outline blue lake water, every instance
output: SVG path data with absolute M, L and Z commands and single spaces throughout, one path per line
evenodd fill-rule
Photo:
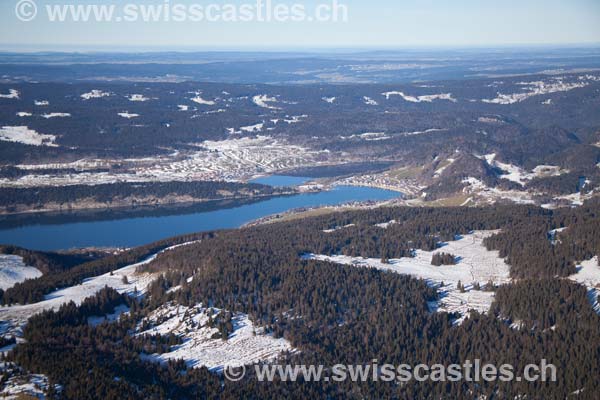
M 296 208 L 341 204 L 353 201 L 386 200 L 399 197 L 399 193 L 381 189 L 362 187 L 341 186 L 328 191 L 273 198 L 239 206 L 233 205 L 205 211 L 166 215 L 97 220 L 79 222 L 71 218 L 62 223 L 60 215 L 51 222 L 29 224 L 0 230 L 0 244 L 11 244 L 37 250 L 54 250 L 80 247 L 105 246 L 131 247 L 145 244 L 168 237 L 195 232 L 220 229 L 235 228 L 253 220 L 273 214 L 281 213 Z M 299 182 L 293 183 L 285 178 L 272 178 L 285 185 L 293 185 Z

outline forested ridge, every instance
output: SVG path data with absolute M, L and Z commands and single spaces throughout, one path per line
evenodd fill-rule
M 72 305 L 34 317 L 23 332 L 27 343 L 19 344 L 10 359 L 32 372 L 42 373 L 64 388 L 56 397 L 71 399 L 102 398 L 110 399 L 277 398 L 345 398 L 450 399 L 496 398 L 565 399 L 577 391 L 579 399 L 597 399 L 600 369 L 600 317 L 592 310 L 585 287 L 561 278 L 574 272 L 575 262 L 600 254 L 600 202 L 594 201 L 574 209 L 547 210 L 529 206 L 507 206 L 472 208 L 423 208 L 389 207 L 335 213 L 298 220 L 205 234 L 200 242 L 167 251 L 139 270 L 163 272 L 139 302 L 106 290 L 79 308 Z M 250 373 L 242 382 L 231 383 L 205 369 L 187 369 L 181 361 L 161 365 L 144 362 L 141 353 L 166 351 L 178 338 L 129 336 L 134 325 L 153 310 L 171 300 L 182 305 L 209 304 L 234 312 L 243 312 L 277 337 L 286 337 L 299 352 L 282 356 L 282 362 L 305 364 L 369 363 L 376 358 L 379 364 L 447 364 L 479 359 L 486 363 L 514 365 L 516 371 L 543 358 L 557 366 L 559 382 L 411 382 L 403 386 L 390 383 L 320 383 L 290 382 L 258 383 Z M 510 261 L 514 282 L 497 288 L 495 304 L 487 315 L 473 314 L 460 325 L 453 325 L 454 315 L 430 312 L 428 302 L 437 299 L 436 291 L 416 278 L 376 270 L 301 259 L 305 252 L 380 257 L 409 256 L 414 248 L 433 250 L 442 242 L 474 230 L 499 230 L 485 242 L 488 248 L 497 250 Z M 119 322 L 89 326 L 87 317 L 105 313 L 118 304 L 127 304 L 132 311 Z M 549 230 L 567 227 L 553 240 L 549 240 Z M 390 221 L 386 229 L 375 225 Z M 520 330 L 510 326 L 519 321 Z
M 60 264 L 60 270 L 53 271 L 38 278 L 25 280 L 4 291 L 0 291 L 0 300 L 4 305 L 17 303 L 22 304 L 38 302 L 43 300 L 45 295 L 62 288 L 79 284 L 86 278 L 99 275 L 140 262 L 148 257 L 169 247 L 207 237 L 211 234 L 198 233 L 166 239 L 117 254 L 90 261 L 84 262 L 73 266 L 65 263 Z
M 160 203 L 167 197 L 184 197 L 190 201 L 201 201 L 260 196 L 267 196 L 295 192 L 290 188 L 276 188 L 261 184 L 208 181 L 194 182 L 151 182 L 129 183 L 124 182 L 95 185 L 76 185 L 55 187 L 15 188 L 0 188 L 0 210 L 6 213 L 17 212 L 23 207 L 37 209 L 41 209 L 49 205 L 59 205 L 66 210 L 73 206 L 77 207 L 77 203 L 84 202 L 103 204 L 108 208 L 112 206 L 118 207 Z

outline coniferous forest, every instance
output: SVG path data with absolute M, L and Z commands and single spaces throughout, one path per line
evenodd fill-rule
M 23 333 L 24 342 L 19 344 L 7 359 L 32 372 L 45 374 L 61 391 L 49 395 L 69 399 L 98 398 L 116 399 L 273 398 L 446 398 L 469 399 L 480 397 L 505 399 L 523 396 L 534 399 L 563 399 L 577 391 L 580 399 L 596 399 L 600 372 L 600 316 L 594 312 L 586 288 L 563 278 L 573 273 L 577 262 L 600 254 L 600 202 L 595 201 L 578 208 L 551 211 L 529 206 L 505 206 L 474 208 L 420 208 L 388 207 L 339 213 L 173 239 L 141 248 L 132 252 L 84 263 L 16 286 L 2 295 L 5 303 L 27 303 L 57 287 L 69 285 L 138 260 L 159 249 L 194 239 L 198 242 L 162 253 L 153 262 L 139 266 L 139 272 L 161 272 L 143 297 L 132 298 L 107 288 L 78 306 L 72 303 L 31 318 Z M 161 354 L 182 341 L 175 335 L 131 335 L 140 320 L 168 301 L 191 306 L 202 302 L 234 312 L 248 313 L 252 321 L 277 337 L 287 338 L 298 351 L 281 355 L 281 361 L 296 364 L 367 363 L 376 358 L 380 364 L 450 364 L 473 358 L 500 365 L 508 362 L 518 368 L 545 359 L 558 367 L 558 382 L 411 382 L 404 385 L 382 382 L 344 382 L 340 383 L 286 382 L 260 383 L 250 374 L 238 383 L 225 381 L 223 376 L 203 368 L 189 369 L 183 361 L 172 361 L 162 364 L 145 361 L 142 354 Z M 438 292 L 423 281 L 409 276 L 300 258 L 305 252 L 394 258 L 412 256 L 414 249 L 433 250 L 441 243 L 474 230 L 498 230 L 484 242 L 490 250 L 496 250 L 510 263 L 512 283 L 484 289 L 496 291 L 492 308 L 486 315 L 473 312 L 462 324 L 454 325 L 455 315 L 430 312 L 427 303 L 438 299 Z M 131 310 L 118 321 L 89 325 L 88 317 L 107 314 L 121 304 Z M 226 336 L 231 315 L 213 323 Z M 454 262 L 454 255 L 439 252 L 440 266 Z M 563 227 L 559 241 L 550 241 L 547 232 Z M 376 226 L 377 222 L 396 220 L 385 229 Z M 339 225 L 347 228 L 328 231 Z

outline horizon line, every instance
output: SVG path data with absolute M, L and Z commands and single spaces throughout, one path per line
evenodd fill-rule
M 413 44 L 386 46 L 362 46 L 342 45 L 286 46 L 282 45 L 264 46 L 180 46 L 171 46 L 133 45 L 117 46 L 105 44 L 85 45 L 72 44 L 64 45 L 53 45 L 51 49 L 43 49 L 46 45 L 32 44 L 16 44 L 0 43 L 0 53 L 36 54 L 49 53 L 65 53 L 69 54 L 78 53 L 106 53 L 190 53 L 198 52 L 215 53 L 224 53 L 228 52 L 243 53 L 271 52 L 276 53 L 292 53 L 334 51 L 371 52 L 378 51 L 429 50 L 496 50 L 519 49 L 569 49 L 580 48 L 589 49 L 600 48 L 600 42 L 575 42 L 571 43 L 509 43 L 485 44 L 431 44 L 423 45 Z

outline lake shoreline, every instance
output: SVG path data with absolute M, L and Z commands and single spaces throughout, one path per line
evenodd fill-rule
M 195 204 L 188 207 L 156 208 L 137 210 L 115 210 L 66 214 L 63 213 L 0 218 L 0 242 L 30 249 L 45 251 L 92 247 L 133 247 L 156 241 L 163 238 L 206 231 L 237 228 L 273 215 L 295 213 L 299 210 L 316 209 L 322 207 L 336 207 L 341 205 L 367 203 L 373 204 L 402 197 L 397 192 L 367 187 L 337 186 L 325 191 L 305 192 L 283 196 L 261 197 Z

